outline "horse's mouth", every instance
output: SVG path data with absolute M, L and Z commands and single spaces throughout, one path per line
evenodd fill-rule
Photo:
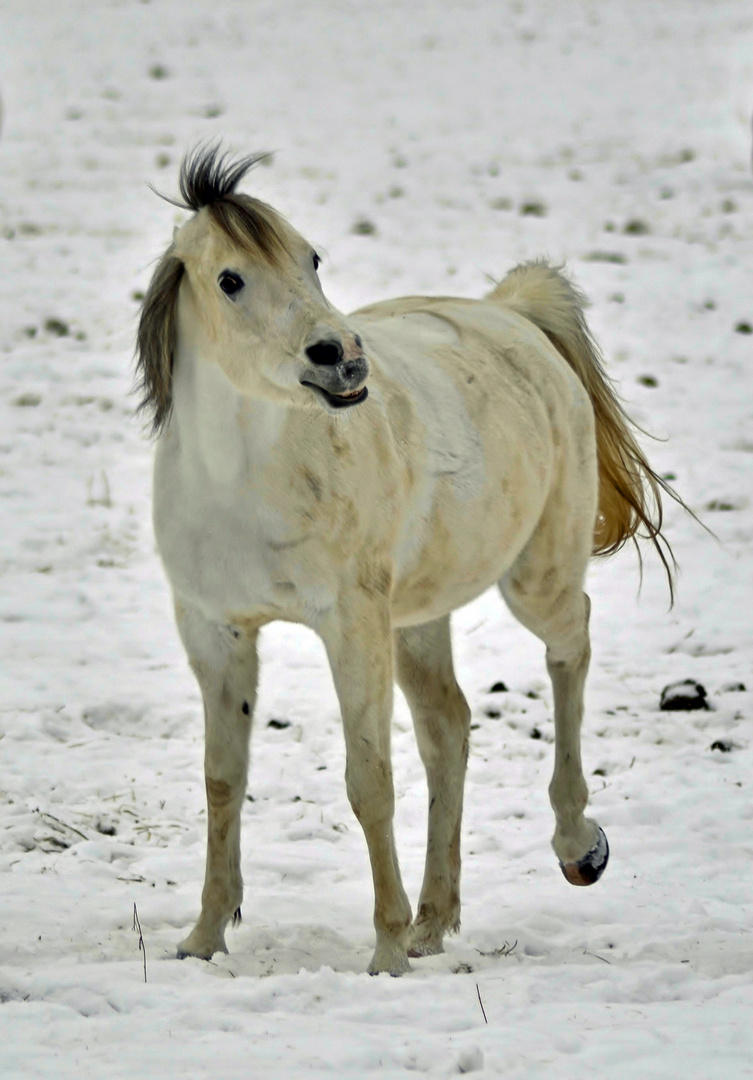
M 310 388 L 315 391 L 326 404 L 333 408 L 340 409 L 347 408 L 362 403 L 368 396 L 368 388 L 364 386 L 358 390 L 348 391 L 341 393 L 333 393 L 324 389 L 320 386 L 308 381 L 302 380 L 300 384 Z

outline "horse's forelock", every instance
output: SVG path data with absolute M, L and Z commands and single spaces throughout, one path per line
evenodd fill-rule
M 197 213 L 206 208 L 212 220 L 233 243 L 253 254 L 259 253 L 267 262 L 275 263 L 289 250 L 285 240 L 283 219 L 270 207 L 261 201 L 236 192 L 237 185 L 253 167 L 271 155 L 264 153 L 249 155 L 234 162 L 220 150 L 219 144 L 207 147 L 199 147 L 187 154 L 182 162 L 179 179 L 179 188 L 183 201 L 175 204 Z
M 260 201 L 245 195 L 231 195 L 210 205 L 207 210 L 213 221 L 230 240 L 242 249 L 252 254 L 260 254 L 265 261 L 274 264 L 278 263 L 283 255 L 290 252 L 283 233 L 284 226 L 282 218 L 270 207 Z
M 186 208 L 196 211 L 213 204 L 235 193 L 238 184 L 249 171 L 260 162 L 270 156 L 267 152 L 248 155 L 234 162 L 216 144 L 196 148 L 185 156 L 181 165 L 179 180 L 179 187 Z

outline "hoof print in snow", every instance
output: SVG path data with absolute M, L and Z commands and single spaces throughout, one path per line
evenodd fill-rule
M 470 1047 L 462 1050 L 459 1055 L 456 1062 L 456 1071 L 460 1074 L 466 1074 L 477 1071 L 483 1070 L 484 1064 L 484 1056 L 481 1050 L 477 1047 Z
M 702 684 L 690 679 L 667 685 L 662 691 L 660 701 L 660 711 L 687 711 L 709 709 L 706 691 Z

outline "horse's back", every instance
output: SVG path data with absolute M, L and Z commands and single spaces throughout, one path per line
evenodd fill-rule
M 359 310 L 352 317 L 373 349 L 374 384 L 387 383 L 403 388 L 424 422 L 443 446 L 467 433 L 463 441 L 468 454 L 477 453 L 482 444 L 494 456 L 496 447 L 502 454 L 501 462 L 510 458 L 511 448 L 517 448 L 531 461 L 549 459 L 555 445 L 593 441 L 593 417 L 590 399 L 578 375 L 545 333 L 532 320 L 493 296 L 478 300 L 450 297 L 406 297 L 382 302 Z M 506 450 L 499 449 L 500 439 Z

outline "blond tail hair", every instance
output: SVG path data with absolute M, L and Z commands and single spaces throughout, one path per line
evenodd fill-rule
M 633 433 L 636 427 L 625 412 L 605 371 L 599 349 L 586 324 L 583 312 L 588 305 L 585 295 L 560 270 L 543 261 L 535 261 L 515 267 L 487 298 L 500 302 L 533 322 L 550 340 L 578 376 L 590 397 L 595 415 L 599 481 L 598 511 L 594 532 L 593 555 L 604 556 L 616 553 L 627 541 L 642 537 L 653 543 L 667 574 L 670 596 L 673 601 L 676 563 L 670 546 L 662 532 L 663 516 L 662 495 L 666 494 L 688 510 L 679 496 L 650 466 Z

